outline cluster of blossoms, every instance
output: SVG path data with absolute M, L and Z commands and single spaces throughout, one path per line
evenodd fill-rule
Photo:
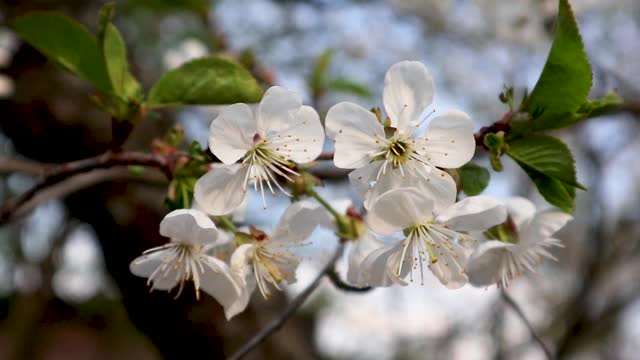
M 423 281 L 426 268 L 447 288 L 458 288 L 468 283 L 477 286 L 507 286 L 510 280 L 533 268 L 542 257 L 555 258 L 546 248 L 562 244 L 551 236 L 572 218 L 557 210 L 537 212 L 532 202 L 521 198 L 503 200 L 487 196 L 474 196 L 458 201 L 456 183 L 446 170 L 458 168 L 472 159 L 475 149 L 472 120 L 462 111 L 452 111 L 435 117 L 422 127 L 432 113 L 428 109 L 434 94 L 434 83 L 426 67 L 419 62 L 406 61 L 393 65 L 385 76 L 383 102 L 388 118 L 351 103 L 339 103 L 329 110 L 325 120 L 326 135 L 335 141 L 334 163 L 339 168 L 354 169 L 349 175 L 350 181 L 363 198 L 366 217 L 351 211 L 341 215 L 308 187 L 306 195 L 313 195 L 318 201 L 296 200 L 285 212 L 271 235 L 251 226 L 238 232 L 232 225 L 219 229 L 208 215 L 219 216 L 231 213 L 242 204 L 250 187 L 259 193 L 266 209 L 266 194 L 280 192 L 292 197 L 286 183 L 294 183 L 308 168 L 300 165 L 314 161 L 321 153 L 325 138 L 325 131 L 316 110 L 302 104 L 302 96 L 278 87 L 271 87 L 255 109 L 241 103 L 226 107 L 211 123 L 208 147 L 223 164 L 214 167 L 195 184 L 195 199 L 199 209 L 176 210 L 167 215 L 160 225 L 160 233 L 172 240 L 168 244 L 149 250 L 131 263 L 131 272 L 147 278 L 152 289 L 182 291 L 185 281 L 193 281 L 197 297 L 201 290 L 214 297 L 224 308 L 228 319 L 244 311 L 256 286 L 266 299 L 271 295 L 271 288 L 296 282 L 295 272 L 301 260 L 295 249 L 308 244 L 308 238 L 318 225 L 333 229 L 343 240 L 353 243 L 348 258 L 347 280 L 355 286 L 383 287 L 398 284 L 403 286 L 418 278 Z

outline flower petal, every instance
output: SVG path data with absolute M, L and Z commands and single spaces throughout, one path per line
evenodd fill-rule
M 466 272 L 470 283 L 474 286 L 479 287 L 488 286 L 499 283 L 502 279 L 503 274 L 502 265 L 507 254 L 515 245 L 499 241 L 492 240 L 482 243 L 471 256 L 468 261 L 466 267 Z
M 232 271 L 237 282 L 240 286 L 240 293 L 233 304 L 229 306 L 229 308 L 224 311 L 229 313 L 228 319 L 245 310 L 256 287 L 256 278 L 253 269 L 252 262 L 253 260 L 254 244 L 243 244 L 238 247 L 231 256 L 230 265 Z
M 364 276 L 361 265 L 366 257 L 374 251 L 385 245 L 382 241 L 378 240 L 371 232 L 366 232 L 362 238 L 351 242 L 351 248 L 349 252 L 348 259 L 347 281 L 356 286 L 366 286 L 368 285 Z
M 468 256 L 465 249 L 458 243 L 449 241 L 448 246 L 452 249 L 456 256 L 447 251 L 440 253 L 437 262 L 431 262 L 428 266 L 431 271 L 441 283 L 450 289 L 456 289 L 465 285 L 469 281 L 464 270 Z
M 447 223 L 447 226 L 458 231 L 485 230 L 492 226 L 502 223 L 506 220 L 506 209 L 500 200 L 490 196 L 474 196 L 466 198 L 450 207 L 437 217 L 437 221 L 443 224 Z
M 372 185 L 376 183 L 375 182 L 377 175 L 383 163 L 379 161 L 375 161 L 368 164 L 349 173 L 349 178 L 351 183 L 355 189 L 360 195 L 364 197 L 372 189 Z
M 299 93 L 277 86 L 273 86 L 265 92 L 261 101 L 258 107 L 258 122 L 257 129 L 261 136 L 266 137 L 271 132 L 278 132 L 288 127 L 299 110 L 302 105 L 302 97 Z
M 135 259 L 131 262 L 129 267 L 131 272 L 135 275 L 140 277 L 149 278 L 158 268 L 164 264 L 164 260 L 170 253 L 166 250 L 162 250 L 143 255 Z M 179 267 L 177 270 L 174 266 L 170 266 L 167 270 L 167 276 L 157 276 L 153 282 L 153 288 L 160 290 L 169 290 L 175 287 L 182 276 L 178 276 L 177 272 L 183 272 L 185 267 Z
M 204 255 L 200 258 L 204 265 L 204 271 L 200 278 L 200 288 L 205 292 L 213 297 L 223 306 L 226 319 L 229 320 L 237 314 L 243 311 L 247 303 L 243 303 L 244 300 L 239 300 L 243 291 L 243 285 L 238 282 L 231 269 L 226 263 L 214 257 Z
M 318 157 L 322 151 L 325 136 L 324 131 L 317 112 L 311 106 L 302 106 L 298 112 L 290 126 L 277 134 L 272 140 L 278 154 L 287 159 L 299 163 L 306 163 L 311 161 Z
M 376 199 L 371 206 L 367 218 L 367 222 L 372 229 L 381 234 L 388 235 L 421 223 L 432 215 L 433 205 L 433 201 L 429 198 L 423 195 L 418 189 L 412 188 L 401 188 L 388 191 Z
M 325 124 L 327 135 L 335 140 L 335 149 L 334 162 L 337 167 L 344 168 L 359 168 L 368 164 L 375 153 L 381 151 L 384 137 L 384 129 L 373 113 L 357 105 L 350 103 L 344 102 L 333 106 L 326 115 Z
M 229 165 L 234 163 L 244 156 L 249 148 L 253 145 L 253 138 L 257 131 L 257 123 L 251 108 L 247 105 L 242 103 L 238 103 L 224 107 L 216 118 L 212 121 L 209 131 L 209 140 L 208 140 L 210 151 L 225 164 Z
M 391 121 L 391 126 L 397 128 L 400 133 L 414 132 L 411 126 L 416 124 L 419 120 L 420 116 L 427 106 L 431 104 L 434 94 L 435 89 L 434 82 L 430 74 L 425 65 L 417 61 L 403 61 L 393 65 L 386 73 L 384 83 L 383 100 L 385 109 Z
M 421 136 L 422 144 L 420 153 L 430 161 L 433 165 L 444 168 L 456 168 L 461 166 L 468 162 L 473 157 L 476 145 L 473 132 L 473 125 L 469 116 L 465 113 L 461 111 L 450 111 L 433 119 L 429 124 L 425 133 Z
M 308 201 L 298 201 L 289 206 L 285 211 L 274 231 L 270 243 L 298 243 L 308 238 L 318 225 L 322 225 L 329 228 L 335 228 L 333 217 L 319 204 Z
M 166 237 L 180 241 L 199 245 L 203 245 L 214 242 L 218 239 L 219 231 L 209 217 L 201 211 L 193 209 L 179 209 L 171 212 L 164 217 L 160 224 L 160 234 Z
M 379 177 L 380 178 L 366 194 L 364 204 L 365 208 L 369 209 L 371 205 L 379 196 L 392 189 L 412 187 L 418 189 L 421 193 L 430 198 L 434 201 L 434 212 L 438 213 L 451 206 L 455 201 L 457 194 L 456 184 L 452 177 L 446 172 L 434 168 L 423 171 L 422 175 L 409 175 L 403 176 L 398 169 L 394 169 Z M 353 179 L 350 173 L 350 177 L 353 184 Z
M 520 230 L 520 244 L 524 246 L 529 246 L 538 242 L 541 242 L 550 237 L 564 226 L 568 222 L 574 218 L 570 215 L 557 210 L 550 209 L 548 210 L 536 213 L 534 217 L 528 221 L 525 222 Z
M 200 207 L 206 212 L 212 215 L 223 215 L 231 212 L 240 206 L 246 195 L 246 191 L 243 191 L 244 181 L 249 167 L 238 164 L 225 166 L 218 167 L 211 170 L 197 181 L 194 190 L 194 196 Z
M 508 214 L 514 222 L 518 229 L 520 229 L 523 223 L 528 220 L 532 218 L 535 214 L 536 210 L 536 206 L 529 200 L 525 198 L 519 197 L 512 197 L 503 200 L 507 209 Z
M 401 256 L 402 248 L 399 243 L 396 244 L 389 244 L 379 248 L 368 255 L 361 264 L 361 269 L 362 285 L 377 287 L 387 287 L 396 284 L 404 286 L 408 284 L 401 277 L 397 276 L 395 271 L 399 263 L 399 257 Z

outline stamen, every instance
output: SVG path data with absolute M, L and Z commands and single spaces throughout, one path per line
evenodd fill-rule
M 241 163 L 249 167 L 249 168 L 244 180 L 243 189 L 245 192 L 249 182 L 253 181 L 254 190 L 261 194 L 263 206 L 266 210 L 265 185 L 274 197 L 276 194 L 271 182 L 276 183 L 276 187 L 286 195 L 291 197 L 290 193 L 283 189 L 277 180 L 275 174 L 281 176 L 289 182 L 293 182 L 293 176 L 299 176 L 299 173 L 291 168 L 292 164 L 273 150 L 272 146 L 284 139 L 288 142 L 292 137 L 290 134 L 283 137 L 281 133 L 279 138 L 274 139 L 262 138 L 247 152 Z M 284 147 L 288 147 L 285 142 Z M 279 146 L 276 150 L 280 149 Z

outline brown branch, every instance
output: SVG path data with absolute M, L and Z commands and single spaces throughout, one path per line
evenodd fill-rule
M 45 165 L 36 161 L 29 160 L 8 158 L 4 157 L 0 157 L 0 174 L 15 173 L 15 172 L 28 174 L 38 176 L 44 175 Z
M 373 287 L 368 286 L 366 287 L 357 287 L 347 283 L 341 279 L 339 275 L 333 267 L 331 270 L 327 272 L 327 276 L 331 281 L 335 287 L 346 292 L 363 293 L 373 290 Z
M 530 332 L 531 336 L 540 347 L 546 355 L 547 359 L 552 360 L 553 358 L 552 353 L 544 342 L 541 338 L 536 332 L 532 325 L 528 320 L 526 316 L 523 311 L 511 296 L 501 287 L 501 295 L 504 301 L 515 311 L 518 316 L 526 326 Z
M 162 170 L 168 178 L 171 178 L 171 165 L 168 158 L 151 154 L 132 152 L 106 152 L 104 154 L 94 157 L 52 166 L 44 171 L 44 175 L 40 181 L 31 189 L 4 204 L 0 212 L 0 224 L 4 224 L 10 221 L 17 210 L 24 204 L 33 198 L 41 191 L 75 175 L 98 169 L 103 169 L 118 166 L 138 165 L 158 168 Z
M 161 184 L 166 180 L 162 174 L 158 172 L 139 175 L 132 174 L 127 168 L 112 168 L 110 169 L 98 169 L 87 172 L 88 173 L 77 174 L 38 192 L 35 196 L 18 207 L 11 216 L 11 219 L 17 219 L 27 214 L 37 206 L 51 199 L 62 198 L 79 191 L 104 182 L 115 180 L 126 180 L 134 182 L 141 182 L 151 184 Z
M 323 277 L 329 273 L 333 268 L 336 262 L 342 255 L 344 248 L 344 244 L 340 243 L 334 254 L 325 266 L 316 277 L 311 284 L 296 297 L 286 308 L 284 312 L 256 334 L 230 356 L 229 355 L 228 360 L 237 360 L 241 359 L 245 356 L 252 350 L 281 328 L 295 313 L 320 284 Z

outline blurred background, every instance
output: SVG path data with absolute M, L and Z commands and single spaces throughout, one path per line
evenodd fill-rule
M 241 59 L 264 84 L 273 83 L 297 90 L 322 113 L 338 101 L 353 101 L 367 107 L 380 106 L 384 73 L 395 61 L 417 59 L 429 66 L 436 83 L 435 109 L 439 112 L 457 108 L 470 113 L 478 129 L 499 119 L 507 109 L 497 99 L 504 84 L 514 85 L 519 93 L 535 84 L 550 48 L 557 9 L 557 0 L 387 0 L 369 1 L 323 0 L 307 1 L 285 0 L 134 0 L 118 1 L 115 22 L 128 45 L 132 70 L 147 90 L 163 72 L 196 57 L 217 53 Z M 162 206 L 168 184 L 161 173 L 149 169 L 141 175 L 119 167 L 78 175 L 39 194 L 11 224 L 0 227 L 0 359 L 99 359 L 224 358 L 280 312 L 287 302 L 309 283 L 337 245 L 332 233 L 316 231 L 308 259 L 299 270 L 299 283 L 266 302 L 257 293 L 246 312 L 227 323 L 219 305 L 208 296 L 198 302 L 189 290 L 176 300 L 164 292 L 149 293 L 144 280 L 129 274 L 128 265 L 142 250 L 167 241 L 158 235 L 158 224 L 167 210 Z M 537 272 L 514 281 L 508 290 L 553 352 L 566 359 L 637 359 L 640 351 L 640 68 L 640 1 L 571 0 L 594 72 L 593 96 L 602 96 L 615 88 L 627 103 L 616 113 L 586 121 L 557 133 L 571 148 L 577 160 L 578 178 L 590 191 L 578 193 L 575 219 L 556 236 L 565 241 L 566 249 L 556 249 L 557 263 L 544 262 Z M 360 294 L 339 292 L 327 281 L 284 328 L 247 357 L 256 359 L 544 359 L 544 355 L 520 320 L 504 302 L 496 288 L 447 290 L 430 276 L 423 286 L 396 287 Z M 0 198 L 2 202 L 32 187 L 46 164 L 75 160 L 105 152 L 110 142 L 110 118 L 93 106 L 87 94 L 94 91 L 89 84 L 66 73 L 17 38 L 8 25 L 14 18 L 34 9 L 64 11 L 94 31 L 102 1 L 4 0 L 0 3 Z M 124 148 L 148 151 L 151 143 L 179 121 L 188 137 L 206 145 L 207 128 L 217 108 L 195 107 L 149 114 L 138 126 Z M 521 169 L 505 157 L 505 172 L 494 173 L 485 193 L 501 196 L 521 195 L 533 199 L 542 207 L 548 207 Z M 266 213 L 257 198 L 251 198 L 240 218 L 268 228 L 287 205 L 287 200 L 272 201 Z M 315 91 L 309 82 L 315 64 L 329 50 L 332 56 L 327 70 L 335 83 L 324 92 Z M 327 179 L 321 192 L 330 199 L 356 198 L 345 181 Z M 488 167 L 488 159 L 479 153 L 474 162 Z

